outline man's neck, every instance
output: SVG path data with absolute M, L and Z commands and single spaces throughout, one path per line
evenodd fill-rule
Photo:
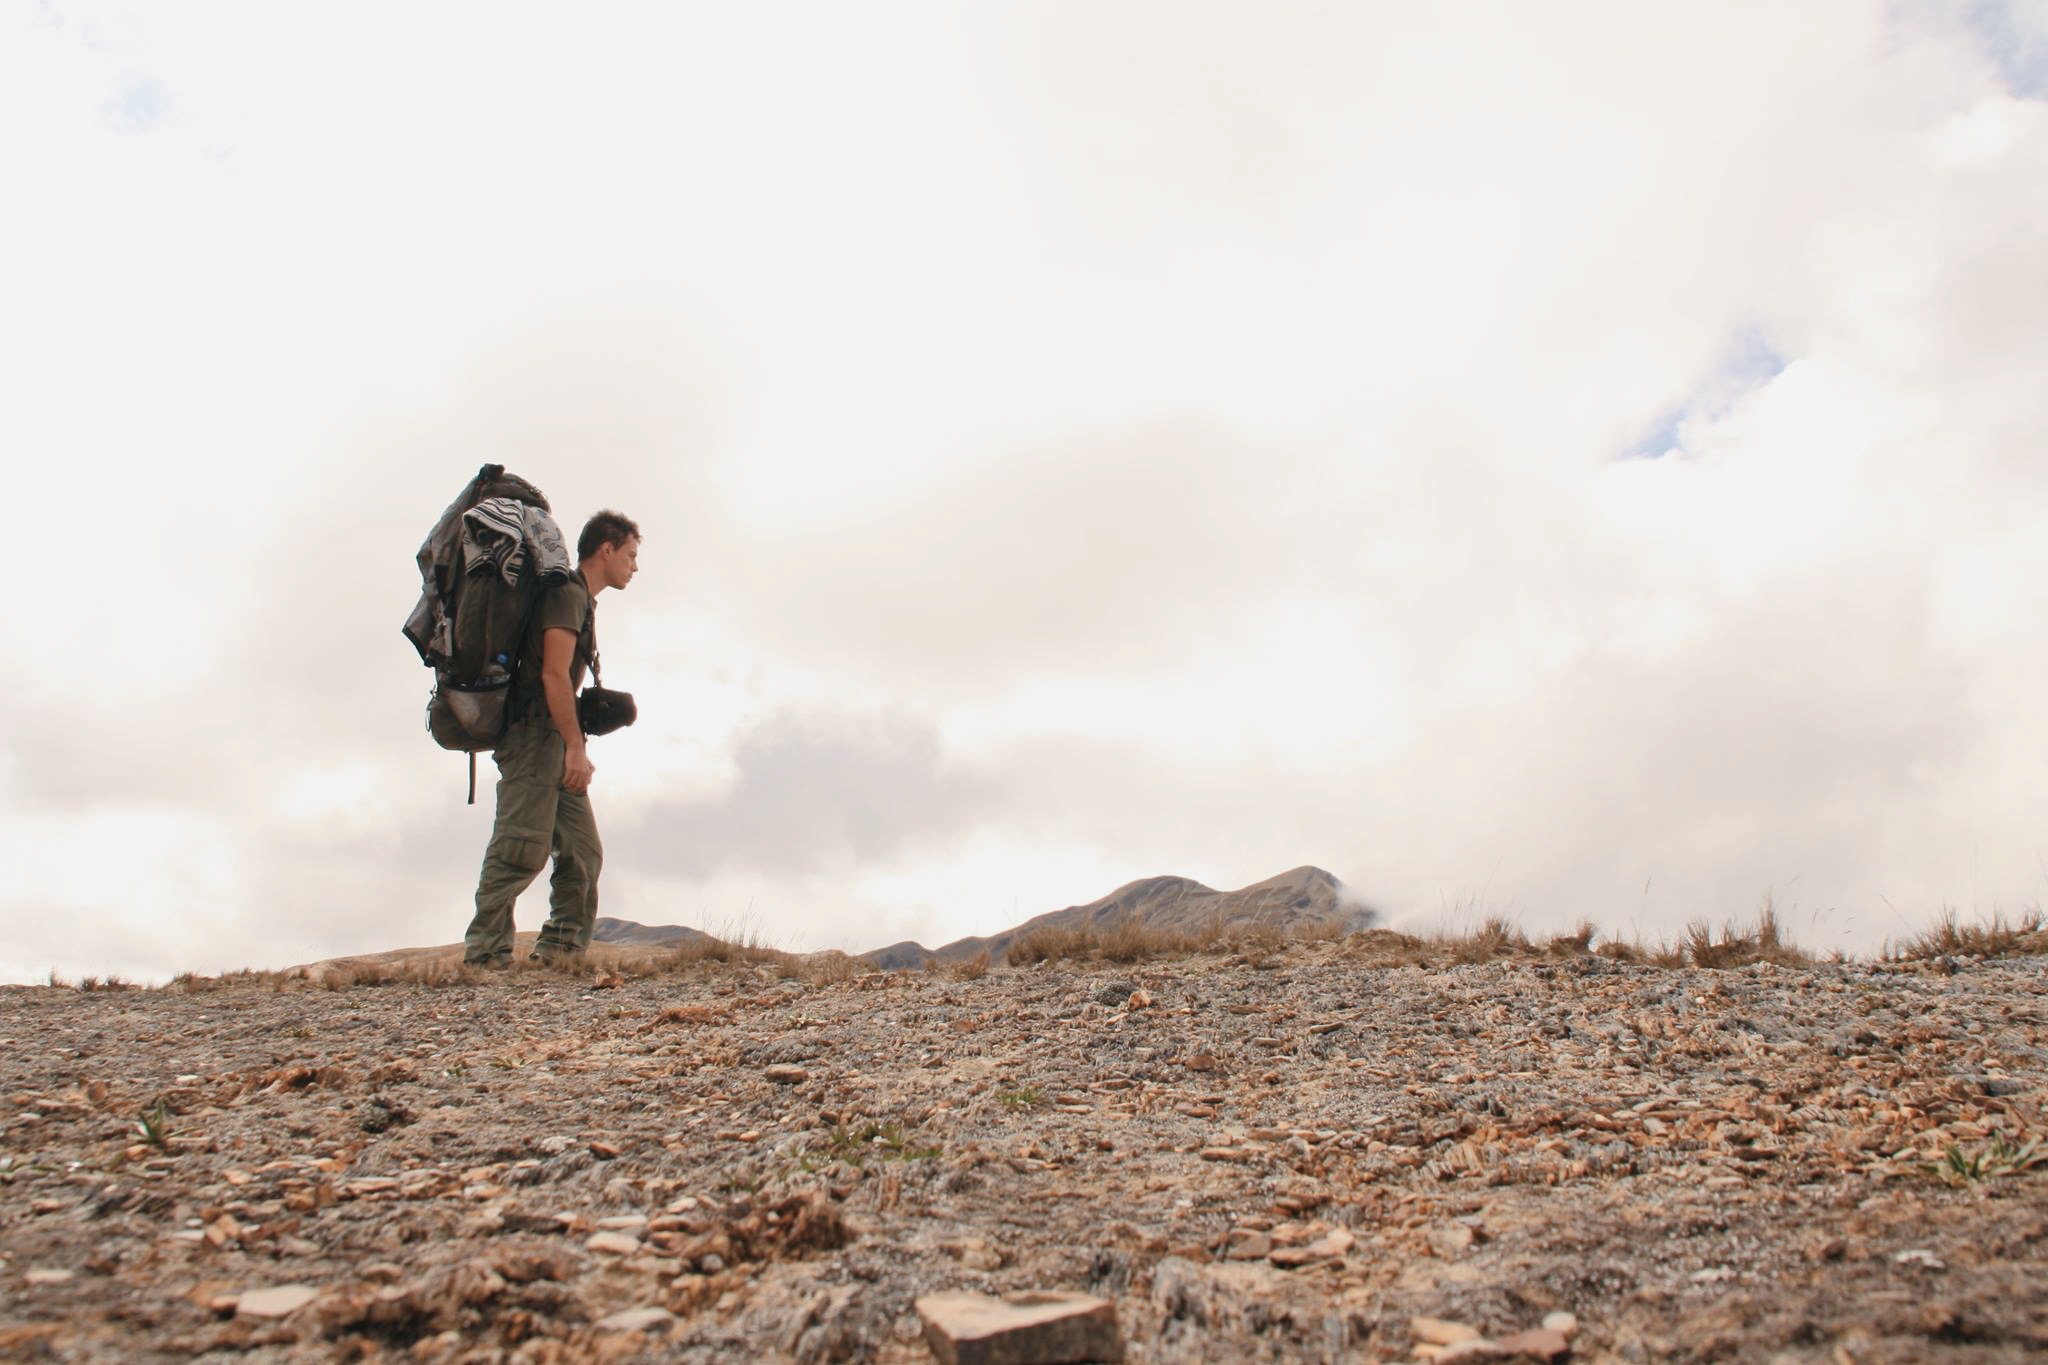
M 588 594 L 593 600 L 603 589 L 603 583 L 594 577 L 591 571 L 595 561 L 591 560 L 584 560 L 579 562 L 579 573 L 582 578 Z

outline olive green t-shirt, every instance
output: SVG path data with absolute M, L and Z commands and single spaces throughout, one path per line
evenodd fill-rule
M 541 679 L 545 632 L 553 628 L 575 631 L 577 640 L 570 671 L 571 691 L 579 689 L 592 654 L 594 605 L 580 572 L 557 585 L 544 589 L 530 616 L 510 699 L 512 716 L 516 720 L 534 713 L 547 714 Z

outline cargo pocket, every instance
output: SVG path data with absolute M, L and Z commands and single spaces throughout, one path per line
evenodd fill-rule
M 549 855 L 549 842 L 546 838 L 518 831 L 497 834 L 490 840 L 486 855 L 494 861 L 528 874 L 535 873 L 545 866 Z

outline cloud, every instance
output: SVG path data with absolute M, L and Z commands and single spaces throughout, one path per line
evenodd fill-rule
M 33 213 L 5 260 L 0 362 L 16 380 L 0 440 L 19 452 L 17 552 L 40 586 L 0 599 L 0 629 L 33 645 L 7 737 L 0 816 L 29 875 L 0 896 L 0 919 L 43 967 L 277 962 L 455 937 L 489 818 L 418 725 L 427 679 L 396 631 L 415 594 L 412 549 L 464 478 L 497 459 L 546 487 L 566 522 L 617 505 L 647 528 L 642 578 L 599 604 L 610 680 L 640 696 L 642 724 L 598 747 L 609 910 L 654 922 L 761 907 L 778 937 L 850 946 L 979 932 L 1161 872 L 1231 887 L 1316 862 L 1397 916 L 1480 892 L 1540 926 L 1734 916 L 1772 888 L 1862 948 L 1941 901 L 2012 907 L 2040 896 L 2039 791 L 2043 472 L 2048 134 L 2031 9 L 1827 1 L 1799 8 L 1487 10 L 1307 5 L 1258 18 L 1209 4 L 756 14 L 688 8 L 560 26 L 531 15 L 357 7 L 344 24 L 266 6 L 18 15 L 0 58 L 2 184 Z
M 610 845 L 655 873 L 684 871 L 703 880 L 738 873 L 773 879 L 808 879 L 825 872 L 844 876 L 865 865 L 895 861 L 925 848 L 940 847 L 975 825 L 1003 814 L 999 790 L 988 778 L 947 763 L 934 726 L 900 715 L 866 716 L 780 712 L 766 717 L 739 736 L 732 752 L 733 778 L 724 790 L 696 801 L 654 800 L 629 817 Z

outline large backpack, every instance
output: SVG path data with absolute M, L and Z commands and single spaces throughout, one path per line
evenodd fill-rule
M 495 748 L 507 729 L 509 698 L 531 612 L 542 591 L 573 569 L 545 496 L 528 481 L 507 473 L 501 465 L 487 463 L 441 515 L 418 552 L 423 594 L 403 630 L 425 664 L 434 670 L 434 686 L 427 708 L 427 729 L 442 747 L 470 754 L 469 802 L 475 801 L 475 755 Z

